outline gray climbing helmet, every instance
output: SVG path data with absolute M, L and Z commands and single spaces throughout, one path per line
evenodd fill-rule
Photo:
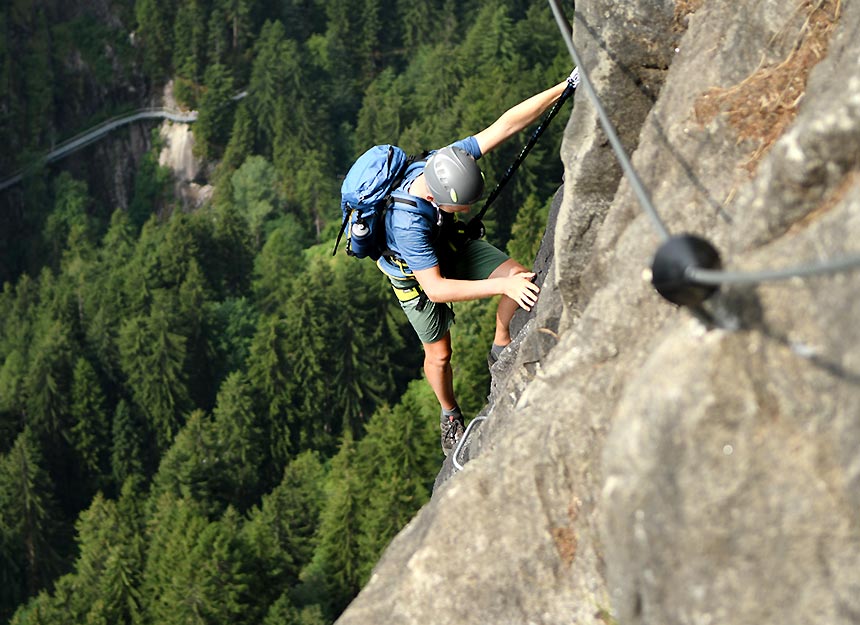
M 439 150 L 429 157 L 424 172 L 427 186 L 437 204 L 460 206 L 471 205 L 479 199 L 483 191 L 484 185 L 484 177 L 474 158 L 467 152 L 460 147 L 449 146 Z

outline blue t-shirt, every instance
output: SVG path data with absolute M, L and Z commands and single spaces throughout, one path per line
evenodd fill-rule
M 418 204 L 418 208 L 422 215 L 395 207 L 387 211 L 385 217 L 386 242 L 388 249 L 408 265 L 404 268 L 385 257 L 380 258 L 378 262 L 380 269 L 390 276 L 397 278 L 411 277 L 412 271 L 428 269 L 440 264 L 433 244 L 435 233 L 435 220 L 427 217 L 436 214 L 436 210 L 430 202 L 407 193 L 409 186 L 423 172 L 425 163 L 420 163 L 409 170 L 398 190 L 408 195 L 410 199 Z M 452 144 L 452 146 L 462 148 L 477 160 L 482 155 L 477 141 L 473 135 Z

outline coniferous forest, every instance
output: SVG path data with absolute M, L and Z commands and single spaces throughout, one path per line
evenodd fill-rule
M 386 545 L 426 501 L 440 464 L 438 404 L 421 374 L 422 349 L 375 263 L 330 254 L 340 224 L 339 183 L 354 158 L 374 143 L 397 143 L 412 153 L 440 147 L 488 126 L 507 108 L 566 77 L 571 66 L 546 2 L 519 0 L 3 0 L 0 14 L 0 178 L 27 167 L 23 181 L 0 194 L 0 622 L 23 624 L 331 624 L 362 586 Z M 157 131 L 138 163 L 127 207 L 108 205 L 98 187 L 63 164 L 39 165 L 39 157 L 58 142 L 118 113 L 152 105 L 170 80 L 180 106 L 200 112 L 193 128 L 196 155 L 207 163 L 214 194 L 203 206 L 189 211 L 174 194 L 170 171 L 159 166 Z M 550 198 L 561 182 L 560 120 L 547 132 L 488 214 L 488 239 L 529 266 L 542 237 Z M 490 386 L 485 357 L 493 336 L 494 301 L 457 303 L 453 358 L 458 395 L 468 419 L 482 407 Z M 481 161 L 490 190 L 527 140 L 526 133 Z

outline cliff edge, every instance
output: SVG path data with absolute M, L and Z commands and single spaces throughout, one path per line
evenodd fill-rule
M 544 289 L 538 306 L 495 369 L 492 398 L 461 456 L 463 470 L 444 466 L 432 499 L 388 547 L 367 585 L 337 623 L 493 624 L 858 623 L 860 613 L 860 271 L 836 270 L 813 276 L 727 283 L 698 310 L 675 306 L 661 297 L 646 278 L 662 238 L 623 175 L 592 105 L 579 89 L 561 154 L 566 174 L 539 263 Z M 860 6 L 836 1 L 747 0 L 719 4 L 690 0 L 578 1 L 573 36 L 584 65 L 666 228 L 671 234 L 693 233 L 713 243 L 726 270 L 739 275 L 860 255 Z

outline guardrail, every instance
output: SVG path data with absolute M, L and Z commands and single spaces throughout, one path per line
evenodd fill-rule
M 191 123 L 197 120 L 198 111 L 181 112 L 164 108 L 144 108 L 129 114 L 115 117 L 105 121 L 59 144 L 41 159 L 41 163 L 51 163 L 60 159 L 95 142 L 107 134 L 121 127 L 141 120 L 154 119 L 164 119 L 180 123 Z M 0 191 L 19 183 L 28 169 L 24 168 L 0 182 Z

